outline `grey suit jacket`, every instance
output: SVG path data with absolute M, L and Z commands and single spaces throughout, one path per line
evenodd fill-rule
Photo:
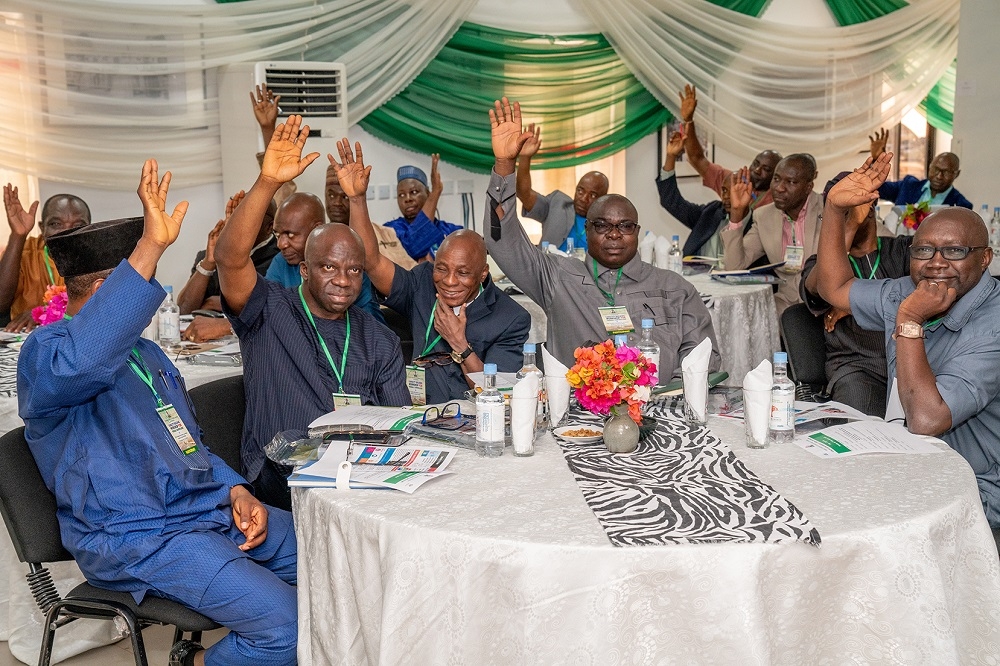
M 785 250 L 781 240 L 785 216 L 772 203 L 753 211 L 753 226 L 744 237 L 742 229 L 723 229 L 721 236 L 724 247 L 724 265 L 726 270 L 736 270 L 748 268 L 757 259 L 766 256 L 769 264 L 783 261 Z M 811 192 L 806 204 L 804 258 L 817 253 L 823 208 L 822 194 Z M 783 279 L 775 295 L 778 317 L 788 306 L 801 302 L 799 291 L 800 273 L 790 274 L 779 272 L 778 276 Z
M 535 191 L 536 199 L 535 206 L 529 211 L 522 210 L 523 216 L 542 222 L 542 234 L 541 241 L 549 243 L 557 247 L 563 243 L 573 227 L 576 213 L 574 207 L 573 198 L 559 190 L 555 190 L 546 196 Z

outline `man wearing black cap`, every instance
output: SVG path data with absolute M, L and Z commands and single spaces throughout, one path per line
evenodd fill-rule
M 411 258 L 417 261 L 434 258 L 437 249 L 446 236 L 462 227 L 437 219 L 436 214 L 437 204 L 443 191 L 443 185 L 437 167 L 439 159 L 438 154 L 432 154 L 431 188 L 429 189 L 426 174 L 417 167 L 409 165 L 400 167 L 397 171 L 397 202 L 402 216 L 383 225 L 394 229 L 401 243 Z
M 69 301 L 65 319 L 41 328 L 28 337 L 20 354 L 18 372 L 19 413 L 26 423 L 25 436 L 47 486 L 56 496 L 62 540 L 90 582 L 99 587 L 131 593 L 139 603 L 147 593 L 182 603 L 233 630 L 207 651 L 191 641 L 180 641 L 171 652 L 171 664 L 237 663 L 295 664 L 297 635 L 296 582 L 296 544 L 290 513 L 265 506 L 251 495 L 245 480 L 205 448 L 179 372 L 156 345 L 139 337 L 165 296 L 152 275 L 164 250 L 176 240 L 188 203 L 182 201 L 169 216 L 164 207 L 171 174 L 158 181 L 156 161 L 148 160 L 144 166 L 139 192 L 145 217 L 103 222 L 49 238 L 50 253 L 66 282 Z

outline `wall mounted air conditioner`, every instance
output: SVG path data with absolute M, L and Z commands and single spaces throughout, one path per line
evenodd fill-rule
M 311 130 L 303 153 L 318 151 L 322 156 L 296 180 L 299 191 L 311 192 L 323 199 L 327 153 L 336 154 L 336 141 L 347 135 L 348 126 L 345 66 L 339 63 L 292 61 L 273 61 L 230 65 L 219 70 L 219 103 L 223 180 L 226 197 L 251 187 L 260 170 L 255 155 L 265 148 L 252 109 L 248 93 L 265 82 L 276 95 L 280 95 L 278 124 L 291 115 L 300 115 Z

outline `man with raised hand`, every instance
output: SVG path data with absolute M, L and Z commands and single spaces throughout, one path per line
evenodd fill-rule
M 976 476 L 986 516 L 992 528 L 1000 528 L 1000 446 L 996 435 L 1000 421 L 1000 284 L 987 272 L 994 253 L 988 245 L 988 232 L 978 214 L 957 206 L 928 215 L 915 233 L 910 250 L 910 276 L 895 279 L 861 280 L 853 276 L 847 256 L 844 225 L 849 211 L 854 207 L 874 203 L 891 166 L 891 153 L 882 153 L 877 160 L 867 159 L 864 165 L 829 190 L 816 268 L 819 293 L 829 304 L 853 315 L 860 326 L 885 333 L 888 375 L 896 381 L 899 405 L 893 405 L 891 389 L 888 415 L 901 408 L 906 426 L 912 433 L 939 436 L 968 461 Z
M 960 174 L 960 159 L 955 153 L 944 152 L 937 155 L 929 165 L 926 179 L 919 179 L 909 174 L 899 181 L 887 181 L 879 187 L 879 198 L 890 201 L 897 205 L 903 205 L 925 203 L 932 205 L 957 206 L 972 209 L 974 205 L 952 185 Z M 869 136 L 871 157 L 875 159 L 884 153 L 889 133 L 883 128 Z
M 395 231 L 398 238 L 411 258 L 417 261 L 433 260 L 439 246 L 447 235 L 462 228 L 437 218 L 437 204 L 443 192 L 443 184 L 438 171 L 439 154 L 433 154 L 430 187 L 425 173 L 420 168 L 410 165 L 400 167 L 397 171 L 397 202 L 401 213 L 401 217 L 383 224 Z
M 138 603 L 148 594 L 174 600 L 229 628 L 231 632 L 206 651 L 192 641 L 181 641 L 171 649 L 170 664 L 295 664 L 297 635 L 296 576 L 297 549 L 290 513 L 262 505 L 249 491 L 245 480 L 203 445 L 198 424 L 179 372 L 156 344 L 139 337 L 164 298 L 164 291 L 152 276 L 164 251 L 176 240 L 188 205 L 181 201 L 170 215 L 165 209 L 170 173 L 159 180 L 155 159 L 144 164 L 139 192 L 145 216 L 98 223 L 49 238 L 51 256 L 65 278 L 69 300 L 66 318 L 38 329 L 25 342 L 18 363 L 18 412 L 25 422 L 25 437 L 47 486 L 55 495 L 62 542 L 94 586 L 132 594 Z
M 522 215 L 542 223 L 542 240 L 563 251 L 567 249 L 567 237 L 574 238 L 574 248 L 587 249 L 587 235 L 584 228 L 589 209 L 593 202 L 608 193 L 609 181 L 605 175 L 596 171 L 587 172 L 579 181 L 572 198 L 560 190 L 555 190 L 545 196 L 533 190 L 530 169 L 531 159 L 541 148 L 540 129 L 532 123 L 527 127 L 531 135 L 524 143 L 519 154 L 516 181 L 516 194 L 522 205 Z
M 473 385 L 470 373 L 482 372 L 484 363 L 495 363 L 501 372 L 515 372 L 521 367 L 523 346 L 530 331 L 530 316 L 523 308 L 495 286 L 490 277 L 484 241 L 476 232 L 461 229 L 447 236 L 439 248 L 434 264 L 424 262 L 407 271 L 382 254 L 370 222 L 366 197 L 371 168 L 364 165 L 361 143 L 355 143 L 356 156 L 346 138 L 338 143 L 340 162 L 328 156 L 349 199 L 351 227 L 363 238 L 366 254 L 366 268 L 376 289 L 385 296 L 385 304 L 410 319 L 417 358 L 411 372 L 411 397 L 432 404 L 460 398 Z
M 267 460 L 263 449 L 279 431 L 304 429 L 317 417 L 343 405 L 369 404 L 396 406 L 410 404 L 399 340 L 390 330 L 354 304 L 362 288 L 365 254 L 361 239 L 349 227 L 338 224 L 321 225 L 311 231 L 304 244 L 304 259 L 300 265 L 301 285 L 291 290 L 258 275 L 250 259 L 251 243 L 268 204 L 281 184 L 298 176 L 320 155 L 316 152 L 301 157 L 309 126 L 301 126 L 301 116 L 291 116 L 286 123 L 279 125 L 265 153 L 261 174 L 231 217 L 217 241 L 216 253 L 224 310 L 240 340 L 243 357 L 247 406 L 241 457 L 244 475 L 252 481 L 259 497 L 278 506 L 290 506 L 290 496 L 285 479 L 288 471 Z
M 733 172 L 708 160 L 698 139 L 693 118 L 697 105 L 696 88 L 688 84 L 680 94 L 681 117 L 683 125 L 684 146 L 689 162 L 702 178 L 703 185 L 714 191 L 721 197 L 724 182 Z M 748 208 L 751 212 L 772 202 L 770 189 L 774 172 L 782 156 L 776 151 L 767 149 L 759 152 L 748 168 L 748 179 L 752 186 Z
M 504 98 L 489 111 L 495 164 L 487 192 L 486 245 L 492 257 L 513 283 L 548 313 L 547 347 L 567 367 L 574 363 L 574 350 L 586 342 L 605 339 L 615 332 L 630 332 L 644 319 L 654 319 L 653 338 L 661 346 L 661 376 L 665 380 L 679 370 L 681 359 L 708 336 L 714 345 L 709 370 L 718 370 L 720 358 L 710 315 L 695 288 L 676 273 L 643 263 L 638 255 L 639 227 L 635 207 L 622 195 L 605 195 L 591 205 L 587 216 L 588 256 L 585 260 L 545 253 L 531 243 L 517 217 L 515 206 L 514 160 L 532 133 L 522 127 L 519 105 Z

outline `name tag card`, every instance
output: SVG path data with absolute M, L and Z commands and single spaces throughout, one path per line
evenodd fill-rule
M 599 307 L 599 313 L 607 332 L 612 335 L 617 334 L 634 332 L 634 327 L 626 308 L 619 306 L 613 306 L 609 307 Z
M 784 259 L 785 265 L 780 269 L 784 272 L 789 273 L 797 273 L 801 271 L 805 258 L 803 246 L 793 245 L 788 245 L 785 249 Z
M 361 396 L 357 394 L 335 393 L 332 394 L 335 412 L 338 407 L 345 406 L 362 406 L 362 401 Z
M 166 405 L 157 409 L 157 413 L 166 426 L 170 434 L 184 455 L 189 455 L 197 451 L 197 445 L 190 433 L 172 405 Z
M 412 404 L 416 406 L 422 406 L 427 404 L 426 397 L 426 387 L 425 368 L 412 365 L 406 367 L 406 384 L 411 397 Z

